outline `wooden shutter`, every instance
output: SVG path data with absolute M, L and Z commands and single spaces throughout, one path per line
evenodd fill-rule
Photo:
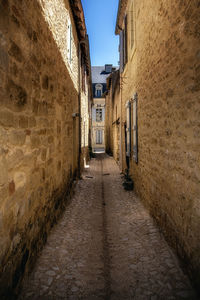
M 134 95 L 133 104 L 133 159 L 134 159 L 137 164 L 138 162 L 138 130 L 137 113 L 137 103 L 138 101 L 137 94 Z
M 126 106 L 126 122 L 127 126 L 126 127 L 127 143 L 126 156 L 130 157 L 131 149 L 131 103 L 129 100 Z

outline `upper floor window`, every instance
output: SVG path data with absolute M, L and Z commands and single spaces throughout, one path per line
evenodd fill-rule
M 112 71 L 112 64 L 106 64 L 105 67 L 105 72 L 107 73 L 111 73 Z
M 101 96 L 102 98 L 103 86 L 101 84 L 97 84 L 95 87 L 95 96 L 100 98 Z
M 96 108 L 96 122 L 101 122 L 102 120 L 102 109 L 98 108 L 97 110 Z

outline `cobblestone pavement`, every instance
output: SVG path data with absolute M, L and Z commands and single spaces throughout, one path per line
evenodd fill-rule
M 20 297 L 21 300 L 28 299 L 56 300 L 63 299 L 136 299 L 140 300 L 175 299 L 196 299 L 187 277 L 183 273 L 176 258 L 146 210 L 133 192 L 124 191 L 118 167 L 111 157 L 101 154 L 91 161 L 90 167 L 83 175 L 83 179 L 78 182 L 72 202 L 68 205 L 59 223 L 53 229 L 32 273 L 24 284 Z

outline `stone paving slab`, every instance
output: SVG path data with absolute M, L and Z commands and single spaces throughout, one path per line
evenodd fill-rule
M 177 258 L 169 247 L 147 211 L 132 191 L 124 191 L 118 166 L 112 158 L 104 154 L 101 154 L 91 161 L 90 166 L 83 175 L 83 179 L 77 183 L 75 194 L 71 202 L 67 207 L 59 223 L 53 229 L 33 271 L 25 282 L 19 299 L 39 299 L 43 300 L 76 299 L 121 299 L 151 300 L 166 299 L 197 299 L 188 279 L 181 269 Z

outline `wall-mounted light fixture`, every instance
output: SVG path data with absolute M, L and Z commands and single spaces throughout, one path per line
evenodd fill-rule
M 73 113 L 72 116 L 74 118 L 79 117 L 81 115 L 78 113 Z

